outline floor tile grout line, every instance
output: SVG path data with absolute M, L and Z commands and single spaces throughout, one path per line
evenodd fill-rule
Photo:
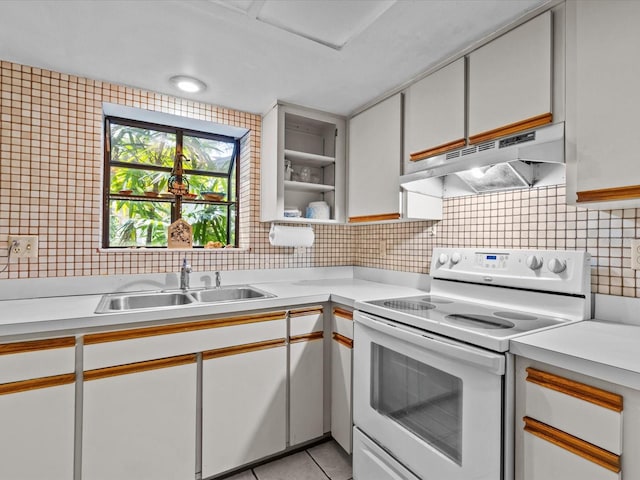
M 313 456 L 309 451 L 310 450 L 305 450 L 305 451 L 307 454 L 318 467 L 326 477 L 327 479 L 331 480 L 331 478 L 318 462 L 317 462 Z
M 258 478 L 257 474 L 253 468 L 251 469 L 250 470 L 250 471 L 253 476 L 255 480 L 259 480 L 259 476 Z

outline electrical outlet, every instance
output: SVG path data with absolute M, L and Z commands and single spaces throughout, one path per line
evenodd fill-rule
M 22 258 L 33 257 L 38 257 L 38 236 L 9 236 L 8 242 L 12 257 Z
M 636 270 L 640 270 L 640 239 L 631 239 L 631 268 Z
M 385 239 L 381 239 L 379 243 L 379 254 L 380 258 L 385 258 L 387 253 L 387 243 Z

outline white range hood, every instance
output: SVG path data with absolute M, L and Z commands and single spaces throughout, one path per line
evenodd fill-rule
M 447 197 L 556 184 L 565 183 L 564 148 L 564 123 L 560 122 L 545 127 L 474 145 L 420 161 L 421 170 L 400 177 L 400 185 L 407 191 L 434 194 L 440 189 L 443 197 Z

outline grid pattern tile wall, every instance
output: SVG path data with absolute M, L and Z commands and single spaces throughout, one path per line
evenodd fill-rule
M 191 251 L 186 254 L 196 271 L 354 265 L 403 271 L 428 273 L 432 248 L 438 246 L 586 249 L 594 256 L 592 283 L 594 292 L 640 298 L 640 284 L 635 271 L 630 268 L 630 240 L 640 236 L 639 213 L 637 209 L 598 211 L 566 206 L 564 187 L 553 187 L 455 198 L 444 201 L 444 219 L 437 222 L 414 222 L 359 226 L 315 225 L 316 241 L 313 247 L 302 250 L 273 247 L 268 242 L 269 224 L 259 223 L 260 116 L 170 96 L 26 66 L 4 61 L 0 63 L 0 248 L 0 265 L 3 261 L 9 235 L 39 235 L 39 258 L 13 261 L 0 279 L 175 272 L 185 251 L 130 250 L 100 251 L 102 155 L 102 103 L 107 102 L 247 128 L 251 131 L 242 141 L 241 174 L 239 190 L 240 232 L 240 249 Z

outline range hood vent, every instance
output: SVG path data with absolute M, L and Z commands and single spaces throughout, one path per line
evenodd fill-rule
M 410 174 L 401 176 L 400 183 L 405 190 L 434 194 L 433 187 L 439 180 L 444 197 L 465 195 L 477 193 L 526 188 L 565 183 L 564 154 L 564 123 L 556 123 L 539 129 L 471 146 L 420 161 L 421 170 Z M 431 192 L 422 192 L 427 187 Z

